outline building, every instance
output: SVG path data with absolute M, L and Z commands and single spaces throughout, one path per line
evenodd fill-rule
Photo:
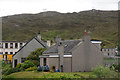
M 16 67 L 17 64 L 20 63 L 24 63 L 24 59 L 27 57 L 28 57 L 29 54 L 33 51 L 39 48 L 48 48 L 49 45 L 50 47 L 50 41 L 47 41 L 47 43 L 42 41 L 41 38 L 41 36 L 39 32 L 38 36 L 33 38 L 25 44 L 22 48 L 18 50 L 16 54 L 13 55 L 13 68 Z M 48 46 L 47 47 L 47 45 L 48 45 Z
M 117 48 L 103 48 L 102 51 L 104 53 L 104 57 L 116 57 L 114 56 L 118 55 L 118 53 Z
M 40 59 L 40 66 L 43 66 L 48 65 L 50 69 L 58 69 L 62 72 L 76 72 L 91 71 L 92 68 L 97 66 L 98 65 L 103 65 L 103 53 L 101 51 L 101 46 L 100 48 L 101 41 L 91 41 L 90 36 L 88 33 L 85 33 L 85 34 L 81 40 L 67 40 L 63 41 L 59 38 L 56 38 L 55 43 L 56 41 L 56 44 L 50 47 L 47 50 L 46 49 L 40 57 L 39 55 Z
M 9 63 L 10 62 L 12 62 L 12 57 L 21 47 L 25 45 L 25 42 L 9 41 L 4 41 L 0 42 L 0 60 L 2 60 Z

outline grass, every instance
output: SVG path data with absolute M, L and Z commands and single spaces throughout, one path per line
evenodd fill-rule
M 21 72 L 13 73 L 7 76 L 3 76 L 3 78 L 89 78 L 89 75 L 93 73 L 91 72 L 79 72 L 71 73 L 67 73 L 53 72 L 44 72 L 30 71 L 24 71 L 26 72 Z
M 104 60 L 104 62 L 118 62 L 118 60 Z
M 104 62 L 118 62 L 118 59 L 110 58 L 104 58 Z

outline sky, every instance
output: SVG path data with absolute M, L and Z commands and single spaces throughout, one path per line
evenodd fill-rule
M 118 4 L 119 0 L 0 0 L 0 17 L 3 16 L 5 16 L 17 14 L 29 13 L 33 13 L 33 14 L 42 12 L 47 11 L 55 11 L 63 13 L 72 12 L 79 12 L 81 11 L 94 9 L 101 10 L 118 10 Z

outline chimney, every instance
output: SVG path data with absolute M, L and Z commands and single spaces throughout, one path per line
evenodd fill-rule
M 60 43 L 61 39 L 60 37 L 55 37 L 55 43 L 58 44 Z
M 50 47 L 51 45 L 51 41 L 49 39 L 47 42 L 47 46 Z
M 64 54 L 64 47 L 62 43 L 63 42 L 59 42 L 58 46 L 58 50 L 59 60 L 59 66 L 60 72 L 63 72 L 64 64 L 63 65 L 64 61 L 64 56 L 63 58 Z
M 37 38 L 41 41 L 41 37 L 40 32 L 39 30 Z
M 87 42 L 91 41 L 90 32 L 88 32 L 85 30 L 83 38 L 83 40 Z
M 86 31 L 84 32 L 83 41 L 83 45 L 84 43 L 83 48 L 83 52 L 84 52 L 83 56 L 84 60 L 83 59 L 84 62 L 84 66 L 83 64 L 84 68 L 84 72 L 85 71 L 89 70 L 89 65 L 90 67 L 89 63 L 91 52 L 90 53 L 91 49 L 91 41 L 90 34 Z

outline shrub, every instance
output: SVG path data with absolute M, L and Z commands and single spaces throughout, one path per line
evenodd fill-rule
M 21 67 L 22 63 L 18 63 L 16 67 L 19 68 Z
M 37 70 L 37 67 L 31 67 L 29 68 L 28 68 L 24 71 L 32 71 Z
M 2 74 L 6 74 L 7 71 L 11 69 L 11 64 L 8 64 L 3 62 L 2 65 Z
M 42 55 L 42 51 L 43 52 L 47 49 L 45 48 L 40 48 L 36 49 L 36 50 L 31 52 L 29 56 L 28 54 L 27 60 L 31 60 L 36 66 L 39 66 L 40 61 L 39 56 L 40 55 Z
M 118 76 L 117 73 L 113 72 L 115 71 L 110 70 L 110 68 L 108 67 L 98 66 L 98 67 L 91 69 L 93 70 L 93 74 L 94 74 L 99 78 L 116 78 Z
M 32 61 L 28 60 L 24 62 L 25 63 L 21 65 L 20 69 L 23 70 L 27 69 L 28 68 L 35 66 Z
M 10 69 L 3 74 L 5 75 L 9 75 L 9 74 L 21 71 L 19 68 L 12 68 Z
M 120 72 L 120 64 L 112 64 L 114 65 L 110 66 L 110 69 L 113 69 L 114 67 L 114 70 Z
M 40 62 L 36 60 L 30 60 L 36 65 L 34 66 L 39 66 L 40 64 Z

